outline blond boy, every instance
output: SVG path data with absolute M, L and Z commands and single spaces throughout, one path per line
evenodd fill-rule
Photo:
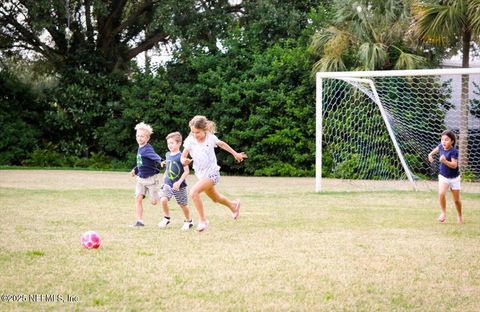
M 155 151 L 153 147 L 148 143 L 153 132 L 153 130 L 151 126 L 142 122 L 135 126 L 136 134 L 136 140 L 138 144 L 138 148 L 136 160 L 138 164 L 131 171 L 131 176 L 136 176 L 137 180 L 136 187 L 136 215 L 137 221 L 130 227 L 140 227 L 144 226 L 143 213 L 143 200 L 147 194 L 148 194 L 152 204 L 155 205 L 160 198 L 159 193 L 159 180 L 158 175 L 160 170 L 162 159 Z

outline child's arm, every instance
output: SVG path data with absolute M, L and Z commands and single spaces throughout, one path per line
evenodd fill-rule
M 165 178 L 167 174 L 167 169 L 165 169 L 162 177 L 161 182 L 163 184 L 165 180 Z
M 247 158 L 247 155 L 243 152 L 238 153 L 225 142 L 223 141 L 219 141 L 218 140 L 217 145 L 226 151 L 232 154 L 237 161 L 240 162 Z
M 428 155 L 428 160 L 431 162 L 433 162 L 434 158 L 433 160 L 433 155 L 437 154 L 439 151 L 439 150 L 438 146 L 434 148 Z
M 184 170 L 183 174 L 181 176 L 178 181 L 173 184 L 173 189 L 177 190 L 181 187 L 180 186 L 187 177 L 189 174 L 189 166 L 187 165 L 185 165 L 183 166 Z
M 130 173 L 132 177 L 136 176 L 136 175 L 138 172 L 138 168 L 136 165 L 131 171 Z
M 189 152 L 189 150 L 188 149 L 184 149 L 181 156 L 181 161 L 182 165 L 187 166 L 194 160 L 188 158 Z
M 444 164 L 448 167 L 453 169 L 457 168 L 458 163 L 457 159 L 453 158 L 452 157 L 451 161 L 446 160 L 445 156 L 443 154 L 439 159 L 440 162 Z

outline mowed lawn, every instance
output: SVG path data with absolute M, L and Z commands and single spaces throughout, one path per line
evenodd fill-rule
M 106 172 L 39 170 L 0 170 L 0 208 L 2 219 L 0 226 L 0 311 L 353 311 L 480 311 L 480 193 L 462 193 L 465 225 L 457 225 L 450 194 L 448 198 L 448 224 L 439 224 L 435 221 L 439 211 L 435 191 L 345 192 L 314 193 L 314 178 L 286 178 L 222 177 L 218 188 L 229 197 L 242 199 L 240 219 L 234 222 L 225 208 L 205 199 L 206 211 L 211 227 L 204 233 L 179 231 L 184 219 L 174 200 L 170 202 L 172 218 L 171 226 L 163 231 L 156 226 L 162 216 L 160 207 L 145 202 L 145 228 L 133 229 L 127 226 L 134 221 L 134 180 L 128 173 Z M 97 250 L 84 250 L 80 243 L 80 237 L 86 230 L 96 230 L 102 238 L 102 246 Z M 196 180 L 192 175 L 188 180 L 191 186 Z

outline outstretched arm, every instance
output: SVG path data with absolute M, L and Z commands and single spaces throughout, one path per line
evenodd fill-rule
M 247 158 L 248 156 L 243 152 L 238 153 L 225 142 L 223 141 L 218 141 L 217 144 L 219 147 L 232 154 L 237 161 L 240 162 Z

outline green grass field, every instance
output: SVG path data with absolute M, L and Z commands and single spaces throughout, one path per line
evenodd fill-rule
M 227 197 L 243 199 L 240 219 L 234 222 L 225 208 L 205 199 L 210 226 L 206 233 L 181 232 L 182 215 L 175 202 L 171 202 L 172 225 L 164 231 L 156 226 L 161 217 L 160 207 L 145 203 L 145 228 L 133 229 L 127 226 L 134 221 L 134 180 L 127 173 L 111 172 L 1 170 L 0 175 L 1 238 L 0 243 L 0 311 L 295 311 L 480 311 L 480 193 L 462 193 L 465 225 L 457 225 L 450 195 L 448 199 L 448 224 L 437 224 L 436 219 L 439 212 L 436 193 L 432 191 L 313 193 L 314 180 L 310 178 L 272 178 L 222 177 L 219 188 Z M 84 250 L 80 244 L 80 235 L 87 230 L 96 230 L 102 236 L 102 247 L 97 250 Z M 193 175 L 189 180 L 191 186 L 195 181 Z

